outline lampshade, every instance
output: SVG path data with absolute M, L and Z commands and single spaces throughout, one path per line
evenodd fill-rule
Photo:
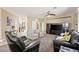
M 63 27 L 69 27 L 69 25 L 66 21 L 64 24 L 63 22 Z

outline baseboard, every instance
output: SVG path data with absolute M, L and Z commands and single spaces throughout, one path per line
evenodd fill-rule
M 0 46 L 7 45 L 8 44 L 6 40 L 4 40 L 0 42 Z

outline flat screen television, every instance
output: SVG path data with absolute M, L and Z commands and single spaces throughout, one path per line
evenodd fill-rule
M 62 25 L 57 25 L 51 24 L 50 29 L 53 30 L 62 30 Z

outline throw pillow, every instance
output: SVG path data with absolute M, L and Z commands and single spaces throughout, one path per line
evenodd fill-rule
M 63 41 L 69 41 L 71 36 L 72 35 L 67 35 L 69 36 L 62 36 L 64 37 L 60 40 Z

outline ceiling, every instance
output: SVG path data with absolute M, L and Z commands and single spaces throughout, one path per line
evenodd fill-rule
M 7 11 L 19 16 L 26 16 L 37 17 L 41 17 L 46 15 L 47 13 L 47 11 L 51 11 L 51 13 L 53 13 L 57 15 L 61 15 L 71 13 L 72 13 L 77 9 L 74 7 L 56 7 L 54 10 L 54 7 L 4 7 L 3 9 L 7 10 Z

